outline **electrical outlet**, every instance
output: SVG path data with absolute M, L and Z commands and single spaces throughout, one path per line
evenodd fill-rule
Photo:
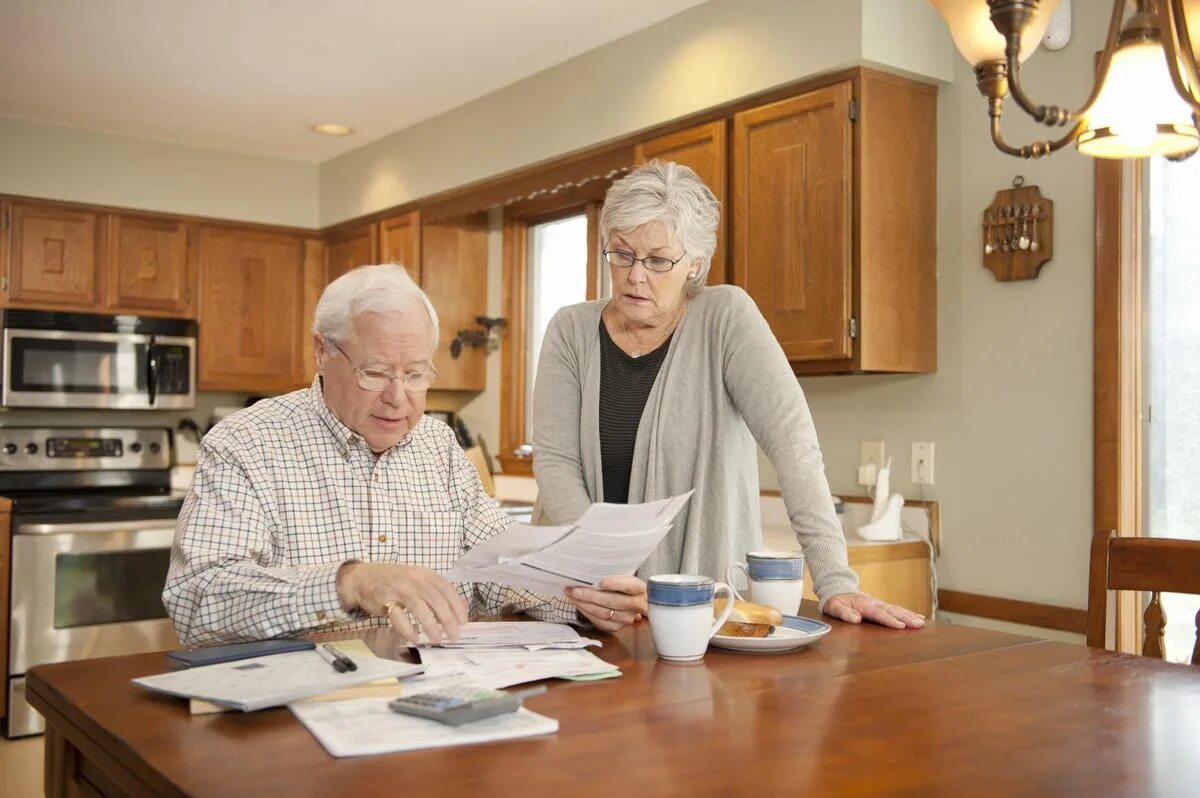
M 860 455 L 858 471 L 858 484 L 862 486 L 874 486 L 876 482 L 876 475 L 879 469 L 885 465 L 885 442 L 881 440 L 862 440 L 860 444 Z
M 934 485 L 934 441 L 913 441 L 911 455 L 911 482 L 916 485 Z

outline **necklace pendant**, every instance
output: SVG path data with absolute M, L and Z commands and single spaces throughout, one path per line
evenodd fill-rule
M 636 358 L 640 357 L 642 353 L 640 352 L 636 352 L 636 351 L 631 353 L 631 357 Z

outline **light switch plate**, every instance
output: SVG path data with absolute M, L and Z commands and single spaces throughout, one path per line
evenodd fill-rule
M 885 442 L 881 440 L 862 440 L 860 444 L 860 454 L 858 474 L 858 484 L 864 486 L 875 486 L 875 476 L 879 468 L 885 466 Z M 866 469 L 865 466 L 874 466 L 874 469 Z

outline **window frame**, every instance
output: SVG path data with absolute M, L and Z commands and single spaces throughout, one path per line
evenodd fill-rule
M 510 321 L 501 345 L 500 450 L 498 456 L 504 475 L 532 476 L 532 456 L 517 456 L 514 450 L 526 442 L 526 406 L 532 397 L 528 395 L 526 375 L 526 323 L 530 287 L 529 283 L 528 240 L 529 228 L 568 217 L 582 214 L 587 217 L 588 241 L 587 301 L 597 299 L 600 286 L 600 268 L 599 215 L 603 196 L 610 184 L 607 179 L 573 189 L 514 204 L 504 209 L 502 257 L 502 294 L 503 316 Z
M 1095 166 L 1095 205 L 1093 519 L 1094 529 L 1115 529 L 1120 536 L 1135 537 L 1144 534 L 1143 435 L 1143 381 L 1145 334 L 1143 322 L 1145 261 L 1145 192 L 1146 164 L 1141 161 L 1113 161 L 1097 159 Z M 1118 651 L 1141 654 L 1141 592 L 1117 591 L 1111 606 L 1115 623 L 1106 625 L 1113 630 L 1109 643 Z

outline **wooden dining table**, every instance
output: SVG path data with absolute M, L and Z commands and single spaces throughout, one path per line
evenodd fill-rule
M 643 623 L 614 635 L 594 633 L 603 643 L 597 654 L 622 669 L 621 678 L 585 683 L 553 681 L 545 694 L 526 701 L 530 709 L 559 720 L 559 732 L 540 738 L 343 759 L 330 756 L 287 709 L 191 716 L 185 702 L 135 688 L 130 679 L 170 669 L 161 653 L 38 666 L 28 674 L 28 699 L 47 718 L 46 795 L 215 796 L 483 795 L 740 796 L 1195 796 L 1200 795 L 1200 668 L 945 623 L 907 632 L 833 622 L 833 631 L 811 648 L 766 657 L 712 649 L 695 665 L 657 660 L 649 628 Z M 377 654 L 395 657 L 398 640 L 384 630 L 363 637 Z

